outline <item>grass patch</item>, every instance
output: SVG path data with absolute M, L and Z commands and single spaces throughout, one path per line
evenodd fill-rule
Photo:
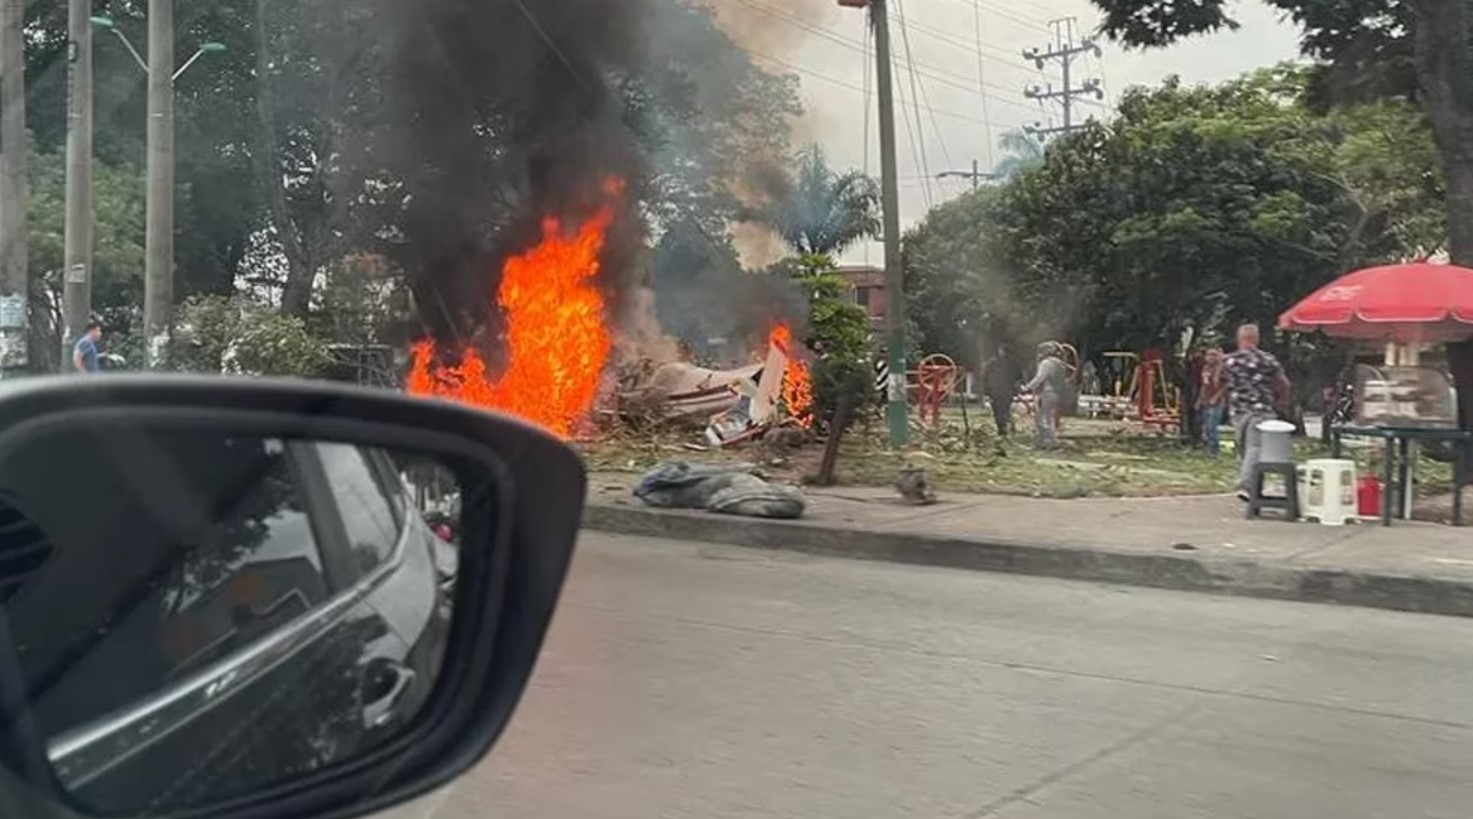
M 844 438 L 837 474 L 842 486 L 891 486 L 903 466 L 925 467 L 935 488 L 945 491 L 1008 494 L 1062 498 L 1101 496 L 1165 496 L 1230 492 L 1236 478 L 1237 463 L 1229 452 L 1214 459 L 1204 449 L 1185 446 L 1175 437 L 1141 433 L 1138 429 L 1068 420 L 1058 449 L 1039 450 L 1024 436 L 1002 442 L 991 431 L 990 425 L 945 423 L 940 429 L 913 429 L 912 446 L 901 453 L 888 448 L 881 427 L 856 428 Z M 758 464 L 773 479 L 803 483 L 816 473 L 823 446 L 816 441 L 795 449 L 779 449 L 759 443 L 723 450 L 700 450 L 698 434 L 691 432 L 617 437 L 577 444 L 593 472 L 639 473 L 667 460 Z

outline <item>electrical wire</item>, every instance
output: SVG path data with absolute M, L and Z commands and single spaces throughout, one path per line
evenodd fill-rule
M 910 70 L 910 81 L 912 86 L 913 102 L 924 102 L 931 115 L 930 120 L 946 166 L 953 167 L 953 163 L 942 132 L 937 122 L 934 110 L 930 110 L 930 102 L 924 83 L 919 81 L 916 75 L 914 57 L 909 38 L 909 30 L 905 26 L 905 14 L 902 0 L 895 0 L 898 21 L 900 25 L 902 43 L 905 50 L 905 58 Z M 922 141 L 922 155 L 924 160 L 924 129 L 920 121 L 921 106 L 915 105 L 918 132 Z
M 822 39 L 860 53 L 864 51 L 863 43 L 797 17 L 788 12 L 750 0 L 736 0 L 743 4 Z M 924 64 L 917 63 L 916 70 L 921 76 L 968 93 L 985 94 L 983 90 L 977 88 L 975 79 Z M 1002 102 L 1032 111 L 1027 105 L 1011 100 L 1010 96 L 1016 93 L 1016 89 L 988 83 L 985 87 L 991 88 L 1009 96 L 998 98 Z
M 981 0 L 955 0 L 955 2 L 981 9 L 985 9 L 998 16 L 1024 26 L 1041 31 L 1048 31 L 1047 22 L 1042 20 L 1025 18 L 1003 8 Z
M 734 1 L 825 39 L 854 47 L 858 46 L 859 42 L 833 30 L 807 20 L 779 6 L 753 0 L 736 0 Z M 942 31 L 909 20 L 904 25 L 918 33 L 933 37 L 939 41 L 951 44 L 970 53 L 972 46 Z M 991 59 L 1004 65 L 1017 68 L 1017 53 L 1005 49 L 993 47 L 1000 56 L 987 55 L 987 59 Z M 933 66 L 923 66 L 929 69 L 936 70 Z
M 864 94 L 865 88 L 850 81 L 833 77 L 784 59 L 746 48 L 746 53 L 755 58 L 766 61 L 801 74 Z M 939 115 L 984 126 L 992 124 L 971 115 L 938 107 L 932 109 Z M 897 99 L 902 103 L 908 104 L 912 101 L 907 97 L 897 94 Z M 1022 106 L 1031 113 L 1033 108 Z
M 974 4 L 974 29 L 976 45 L 978 84 L 980 88 L 985 86 L 981 13 L 980 7 Z M 994 148 L 995 136 L 991 124 L 985 126 L 986 141 L 985 148 L 985 154 L 988 170 L 995 168 Z M 984 93 L 981 97 L 981 107 L 982 117 L 984 121 L 990 122 L 987 97 Z
M 901 113 L 901 118 L 904 122 L 911 151 L 913 163 L 917 174 L 928 180 L 924 188 L 924 197 L 928 210 L 935 206 L 929 181 L 930 175 L 929 167 L 924 154 L 924 143 L 917 138 L 916 130 L 919 126 L 919 114 L 917 110 L 914 122 L 908 112 L 902 106 Z M 892 78 L 898 71 L 897 57 L 892 51 L 890 58 Z

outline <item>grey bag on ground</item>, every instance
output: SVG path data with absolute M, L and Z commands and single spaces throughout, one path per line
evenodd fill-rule
M 771 484 L 756 475 L 756 467 L 751 464 L 693 464 L 677 461 L 660 464 L 642 476 L 633 493 L 649 506 L 668 508 L 706 509 L 713 512 L 745 516 L 788 519 L 800 517 L 806 509 L 806 503 L 800 491 L 794 487 Z

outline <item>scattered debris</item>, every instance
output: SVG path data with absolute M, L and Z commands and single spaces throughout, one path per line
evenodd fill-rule
M 750 378 L 736 384 L 739 396 L 735 406 L 713 418 L 707 429 L 706 438 L 714 446 L 727 446 L 761 437 L 777 418 L 779 401 L 782 396 L 783 380 L 787 365 L 787 357 L 777 344 L 769 344 L 768 356 L 755 383 Z
M 719 513 L 755 517 L 792 519 L 800 517 L 806 509 L 806 500 L 796 487 L 769 483 L 758 474 L 757 467 L 751 464 L 693 464 L 681 461 L 663 463 L 643 475 L 632 493 L 649 506 L 665 508 L 703 509 Z
M 706 418 L 704 439 L 712 447 L 725 447 L 759 438 L 778 427 L 780 404 L 788 411 L 787 423 L 803 428 L 811 426 L 812 384 L 805 364 L 791 356 L 791 341 L 785 324 L 774 327 L 762 361 L 727 370 L 708 369 L 687 361 L 655 362 L 647 357 L 623 362 L 618 367 L 617 417 L 629 428 L 641 429 Z
M 927 505 L 935 503 L 937 499 L 935 494 L 930 485 L 926 469 L 911 466 L 901 470 L 896 482 L 896 489 L 905 501 L 918 505 Z

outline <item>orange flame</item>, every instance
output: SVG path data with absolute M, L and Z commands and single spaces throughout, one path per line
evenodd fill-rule
M 810 427 L 813 421 L 812 409 L 813 405 L 813 389 L 808 364 L 799 358 L 792 342 L 791 332 L 785 324 L 777 323 L 769 335 L 769 344 L 777 347 L 787 359 L 781 390 L 783 403 L 789 415 L 803 427 Z
M 497 299 L 506 318 L 503 339 L 507 353 L 506 367 L 498 379 L 489 377 L 485 361 L 471 348 L 460 350 L 459 365 L 437 365 L 434 341 L 421 339 L 412 346 L 412 364 L 407 383 L 410 394 L 447 398 L 516 415 L 567 439 L 593 406 L 612 343 L 605 321 L 603 297 L 593 283 L 606 231 L 613 219 L 613 206 L 606 205 L 574 231 L 566 232 L 558 219 L 549 216 L 543 220 L 541 242 L 504 263 Z M 606 194 L 618 193 L 618 182 L 605 184 Z

